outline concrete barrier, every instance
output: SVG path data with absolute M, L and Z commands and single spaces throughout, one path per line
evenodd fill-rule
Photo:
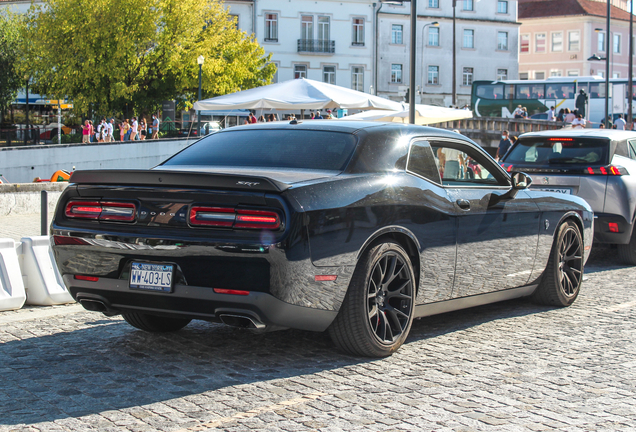
M 0 216 L 28 214 L 33 214 L 40 213 L 41 209 L 41 191 L 45 190 L 48 191 L 48 211 L 51 215 L 55 209 L 58 200 L 62 192 L 68 185 L 65 181 L 58 183 L 35 183 L 13 184 L 0 184 Z
M 22 273 L 27 296 L 26 303 L 32 305 L 50 305 L 70 303 L 75 302 L 66 288 L 57 267 L 54 263 L 54 259 L 52 253 L 48 236 L 39 236 L 37 237 L 26 237 L 22 238 L 22 253 L 20 257 Z
M 105 143 L 44 145 L 12 147 L 0 148 L 0 172 L 10 183 L 30 183 L 35 177 L 50 178 L 58 169 L 72 170 L 73 166 L 77 169 L 145 169 L 153 167 L 177 152 L 193 143 L 197 139 L 167 139 L 163 140 L 148 140 Z
M 14 310 L 19 309 L 24 305 L 26 298 L 26 294 L 21 271 L 19 264 L 18 254 L 21 244 L 17 244 L 11 239 L 0 239 L 0 311 Z

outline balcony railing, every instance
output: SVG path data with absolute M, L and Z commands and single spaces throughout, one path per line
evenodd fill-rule
M 335 40 L 320 40 L 302 39 L 298 39 L 298 52 L 311 53 L 320 53 L 331 54 L 335 53 Z

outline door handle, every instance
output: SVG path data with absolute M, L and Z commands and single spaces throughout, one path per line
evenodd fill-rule
M 457 206 L 463 210 L 469 210 L 470 208 L 470 203 L 468 200 L 464 199 L 457 199 L 456 202 Z

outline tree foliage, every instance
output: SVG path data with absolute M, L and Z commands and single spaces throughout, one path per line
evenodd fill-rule
M 196 60 L 199 55 L 204 56 L 202 89 L 205 97 L 212 97 L 270 83 L 276 68 L 254 38 L 239 30 L 219 0 L 66 0 L 45 0 L 41 7 L 33 6 L 27 16 L 26 38 L 30 41 L 28 49 L 37 90 L 51 97 L 72 99 L 76 111 L 84 113 L 90 108 L 99 113 L 106 114 L 144 110 L 148 112 L 157 109 L 162 100 L 178 99 L 190 103 L 197 99 L 199 67 Z
M 19 16 L 6 13 L 0 13 L 0 110 L 3 114 L 7 107 L 12 103 L 16 96 L 19 89 L 24 86 L 25 81 L 23 75 L 20 71 L 21 47 L 20 40 L 20 28 L 22 24 Z

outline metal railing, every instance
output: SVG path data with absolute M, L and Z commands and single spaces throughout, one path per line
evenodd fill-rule
M 335 53 L 335 40 L 324 40 L 316 39 L 318 40 L 306 39 L 298 39 L 298 52 L 321 53 L 326 53 L 331 54 Z
M 507 130 L 513 135 L 518 135 L 522 133 L 547 130 L 555 130 L 563 128 L 565 124 L 562 122 L 552 122 L 541 120 L 520 119 L 487 117 L 474 117 L 476 118 L 465 119 L 438 123 L 432 126 L 449 129 L 457 129 L 463 132 L 486 132 L 499 133 L 503 130 Z
M 40 144 L 41 142 L 40 136 L 43 131 L 39 126 L 3 126 L 0 130 L 0 146 L 10 146 L 31 145 Z

